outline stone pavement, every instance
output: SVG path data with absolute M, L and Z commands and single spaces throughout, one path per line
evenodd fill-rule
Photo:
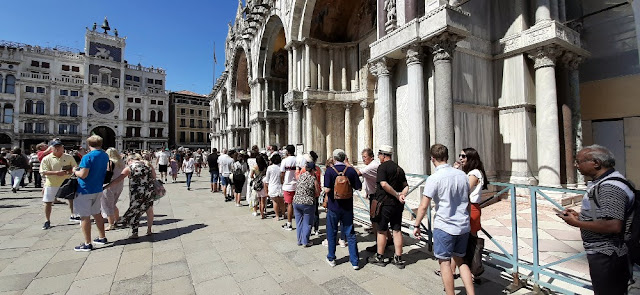
M 325 261 L 327 249 L 321 245 L 324 234 L 312 239 L 314 246 L 307 248 L 297 247 L 295 232 L 282 231 L 280 222 L 251 216 L 247 206 L 239 208 L 224 202 L 221 193 L 211 194 L 208 187 L 208 176 L 194 177 L 191 191 L 187 191 L 184 182 L 166 185 L 168 193 L 155 207 L 154 235 L 136 240 L 127 239 L 129 229 L 106 232 L 110 243 L 91 252 L 76 252 L 72 249 L 82 241 L 79 225 L 68 222 L 68 209 L 66 205 L 54 205 L 52 217 L 52 228 L 46 231 L 41 229 L 44 220 L 39 190 L 29 187 L 13 195 L 7 186 L 0 188 L 0 294 L 426 294 L 443 294 L 442 281 L 432 273 L 438 266 L 432 255 L 423 248 L 413 246 L 414 240 L 406 238 L 404 251 L 408 266 L 402 271 L 391 265 L 384 268 L 366 264 L 367 253 L 364 248 L 373 244 L 373 237 L 357 227 L 362 270 L 354 271 L 349 264 L 347 248 L 337 248 L 337 267 L 332 268 Z M 475 287 L 478 294 L 499 294 L 510 282 L 507 276 L 488 266 L 482 284 Z M 128 186 L 117 204 L 123 214 L 128 204 Z M 458 293 L 465 293 L 460 280 L 455 280 Z M 324 212 L 321 216 L 321 232 L 324 232 Z M 522 289 L 518 294 L 523 294 L 529 291 Z

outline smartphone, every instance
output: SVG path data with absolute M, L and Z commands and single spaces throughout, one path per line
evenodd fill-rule
M 553 208 L 553 209 L 556 213 L 556 215 L 560 217 L 561 216 L 567 216 L 569 215 L 562 212 L 562 211 L 556 208 Z
M 72 166 L 70 165 L 66 165 L 62 167 L 62 170 L 66 171 L 70 171 L 72 170 Z

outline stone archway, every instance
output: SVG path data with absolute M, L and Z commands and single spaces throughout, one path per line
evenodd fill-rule
M 0 133 L 0 147 L 9 148 L 13 147 L 12 146 L 12 140 L 10 136 L 4 133 Z
M 107 148 L 112 147 L 116 148 L 116 134 L 114 130 L 108 127 L 104 126 L 99 126 L 94 128 L 91 132 L 91 134 L 100 135 L 103 139 L 103 143 L 102 148 L 106 150 Z

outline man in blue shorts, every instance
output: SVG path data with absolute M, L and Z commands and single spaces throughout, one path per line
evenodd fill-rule
M 78 178 L 77 196 L 74 200 L 74 209 L 76 214 L 80 216 L 81 220 L 81 226 L 85 241 L 80 245 L 74 248 L 75 251 L 89 251 L 93 250 L 93 246 L 91 242 L 91 222 L 90 218 L 92 215 L 99 231 L 99 237 L 92 241 L 96 244 L 103 245 L 108 242 L 105 236 L 104 223 L 101 213 L 101 200 L 103 189 L 103 185 L 109 159 L 108 155 L 102 150 L 103 139 L 100 136 L 94 135 L 86 139 L 89 146 L 90 152 L 83 156 L 78 167 L 74 173 Z
M 430 148 L 431 160 L 435 167 L 435 171 L 426 181 L 422 200 L 419 206 L 415 222 L 414 236 L 421 237 L 420 224 L 430 206 L 431 198 L 436 203 L 433 235 L 434 247 L 434 256 L 439 260 L 441 277 L 447 294 L 454 295 L 454 279 L 450 263 L 452 258 L 460 270 L 460 274 L 466 290 L 466 294 L 471 295 L 475 294 L 470 268 L 462 262 L 465 255 L 470 230 L 469 205 L 469 187 L 467 175 L 460 170 L 454 168 L 447 164 L 448 158 L 448 148 L 441 144 L 435 144 Z

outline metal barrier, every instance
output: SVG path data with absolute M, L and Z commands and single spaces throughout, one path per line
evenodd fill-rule
M 491 182 L 490 185 L 503 188 L 482 203 L 481 205 L 493 199 L 507 194 L 510 201 L 512 234 L 512 251 L 510 252 L 495 239 L 483 227 L 482 231 L 489 239 L 499 249 L 501 253 L 485 251 L 483 254 L 487 257 L 505 263 L 512 267 L 495 266 L 504 270 L 512 275 L 514 281 L 504 290 L 510 293 L 514 292 L 525 286 L 527 280 L 533 283 L 534 292 L 540 291 L 540 285 L 551 290 L 565 294 L 578 294 L 540 279 L 541 274 L 553 280 L 561 281 L 574 286 L 590 290 L 592 289 L 591 284 L 585 284 L 583 279 L 579 280 L 565 274 L 559 273 L 549 268 L 557 265 L 587 255 L 583 252 L 540 266 L 538 240 L 538 218 L 537 213 L 539 196 L 561 210 L 565 208 L 551 198 L 543 191 L 556 193 L 580 195 L 587 193 L 583 190 L 567 189 L 535 186 L 495 182 Z M 523 189 L 528 190 L 530 199 L 533 258 L 531 263 L 519 257 L 516 189 Z M 432 208 L 429 208 L 421 226 L 422 233 L 426 240 L 429 250 L 433 252 L 432 217 Z M 353 209 L 367 216 L 359 218 L 365 223 L 369 223 L 369 204 L 358 191 L 354 191 L 366 209 L 355 208 Z M 407 176 L 419 180 L 410 184 L 409 195 L 422 185 L 429 175 L 406 174 Z M 403 227 L 410 232 L 413 228 L 413 223 L 403 222 Z M 412 216 L 411 220 L 416 218 L 415 212 L 405 204 L 405 208 Z M 519 273 L 520 268 L 530 271 L 532 275 L 523 275 Z M 527 277 L 522 280 L 521 276 Z

